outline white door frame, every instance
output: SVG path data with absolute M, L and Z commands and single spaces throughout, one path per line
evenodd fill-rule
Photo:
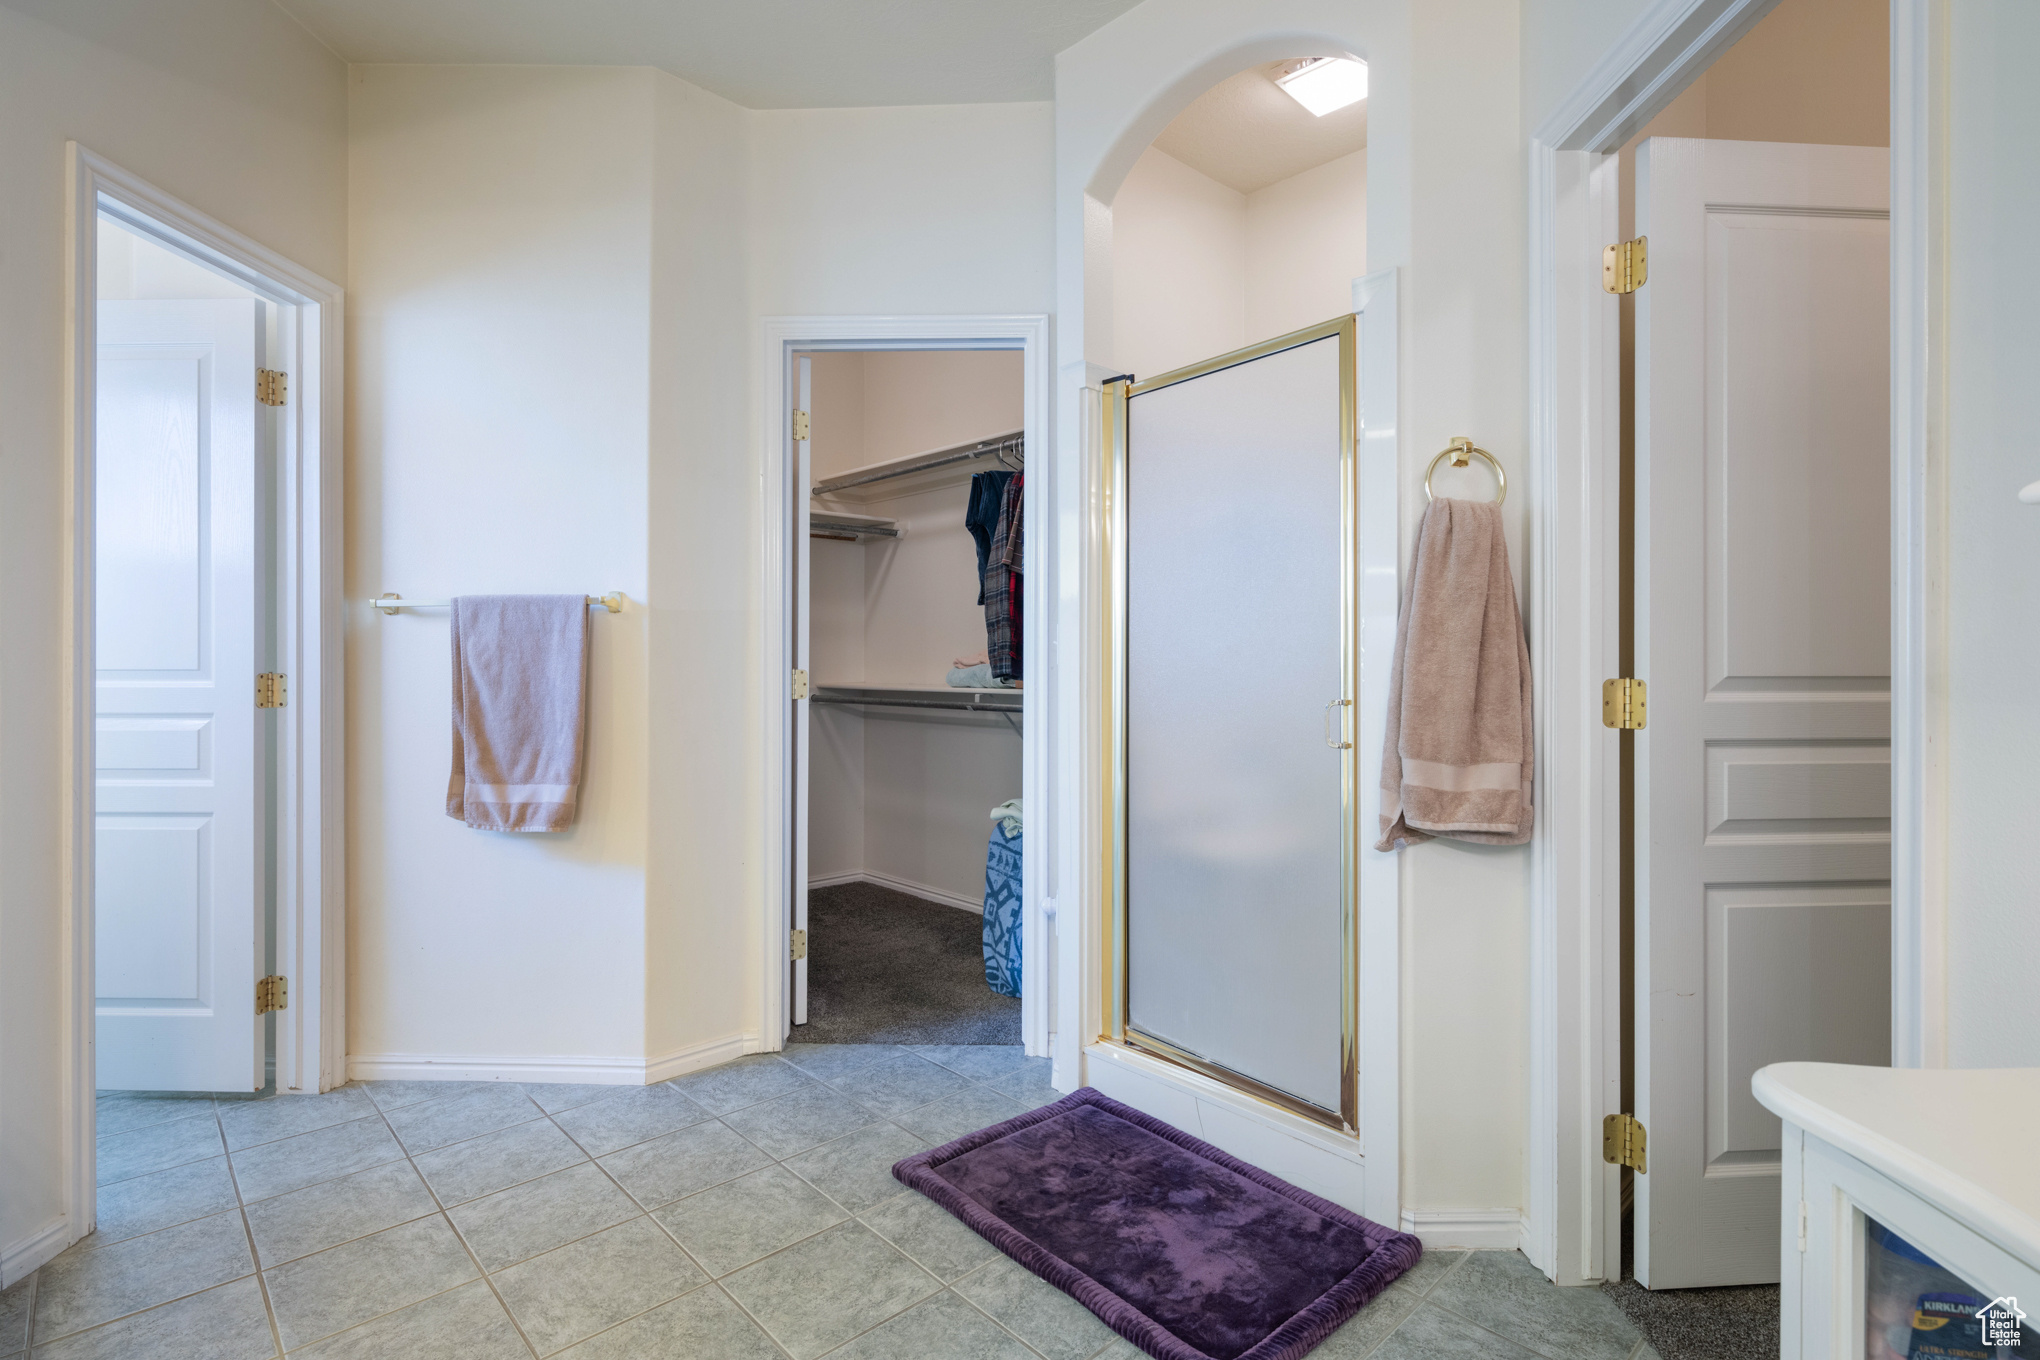
M 792 738 L 790 544 L 786 539 L 794 450 L 788 421 L 790 365 L 795 352 L 854 350 L 1014 349 L 1023 352 L 1023 431 L 1032 466 L 1025 490 L 1030 564 L 1054 565 L 1049 539 L 1054 461 L 1050 456 L 1050 383 L 1047 315 L 780 316 L 763 319 L 759 446 L 762 451 L 760 692 L 765 736 L 761 776 L 765 841 L 762 869 L 759 1033 L 764 1052 L 782 1048 L 789 1000 L 785 983 L 793 839 L 789 757 Z M 1051 1012 L 1049 923 L 1043 877 L 1051 850 L 1038 835 L 1023 839 L 1022 1034 L 1028 1055 L 1049 1054 Z M 1049 754 L 1056 722 L 1050 686 L 1052 645 L 1047 627 L 1033 631 L 1023 655 L 1023 783 L 1038 798 L 1053 798 Z M 1033 569 L 1023 575 L 1024 613 L 1047 623 L 1053 571 Z M 1029 809 L 1036 826 L 1049 826 L 1042 813 Z
M 95 406 L 98 218 L 102 210 L 132 230 L 208 266 L 283 307 L 278 361 L 290 378 L 280 459 L 278 654 L 288 681 L 288 705 L 278 714 L 278 967 L 289 980 L 288 1004 L 276 1026 L 277 1090 L 318 1092 L 344 1081 L 343 793 L 340 611 L 343 290 L 73 142 L 68 145 L 65 469 L 67 506 L 62 618 L 62 889 L 64 912 L 61 1042 L 65 1055 L 64 1190 L 68 1233 L 55 1250 L 91 1231 L 95 1223 L 94 722 Z
M 1600 247 L 1617 239 L 1615 152 L 1776 4 L 1777 0 L 1655 0 L 1530 137 L 1528 178 L 1530 425 L 1538 543 L 1528 622 L 1535 649 L 1542 833 L 1535 844 L 1531 899 L 1531 1103 L 1523 1250 L 1560 1285 L 1619 1275 L 1619 1171 L 1601 1160 L 1601 1118 L 1620 1111 L 1619 954 L 1619 746 L 1600 721 L 1599 681 L 1616 674 L 1618 627 L 1618 308 L 1600 289 Z M 1939 666 L 1939 468 L 1928 377 L 1933 190 L 1929 179 L 1931 50 L 1942 0 L 1893 0 L 1892 63 L 1893 435 L 1893 870 L 1894 1062 L 1930 1066 L 1941 1061 L 1940 772 L 1932 680 Z

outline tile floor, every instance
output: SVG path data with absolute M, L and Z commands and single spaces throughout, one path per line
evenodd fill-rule
M 569 1357 L 590 1360 L 1130 1360 L 1139 1353 L 1065 1296 L 1022 1270 L 888 1173 L 897 1158 L 1056 1098 L 1043 1062 L 1012 1048 L 797 1045 L 647 1088 L 371 1081 L 323 1095 L 239 1100 L 107 1092 L 99 1098 L 99 1230 L 0 1296 L 0 1359 L 260 1360 L 280 1353 L 324 1360 Z M 1515 1253 L 1434 1252 L 1314 1353 L 1325 1360 L 1654 1360 L 1633 1327 L 1597 1289 L 1557 1290 Z

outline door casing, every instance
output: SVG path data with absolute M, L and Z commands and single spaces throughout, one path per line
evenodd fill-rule
M 62 1055 L 63 1219 L 8 1268 L 18 1278 L 90 1232 L 96 1223 L 93 910 L 94 812 L 94 438 L 98 224 L 101 213 L 281 305 L 276 362 L 290 378 L 279 448 L 278 664 L 288 677 L 289 704 L 278 717 L 278 968 L 289 980 L 289 1006 L 277 1016 L 276 1079 L 279 1091 L 317 1093 L 344 1081 L 344 940 L 341 577 L 343 289 L 74 142 L 67 144 L 64 476 L 67 504 L 61 631 L 60 769 L 62 919 L 59 1039 Z

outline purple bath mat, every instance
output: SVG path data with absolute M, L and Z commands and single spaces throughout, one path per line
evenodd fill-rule
M 1418 1238 L 1386 1228 L 1288 1183 L 1160 1121 L 1085 1087 L 1055 1103 L 901 1161 L 894 1177 L 934 1200 L 1025 1268 L 1063 1290 L 1156 1360 L 1295 1360 L 1309 1352 L 1420 1258 Z

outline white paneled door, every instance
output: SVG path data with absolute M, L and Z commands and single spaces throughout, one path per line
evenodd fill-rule
M 249 300 L 105 301 L 99 304 L 96 434 L 96 1069 L 100 1089 L 247 1091 L 264 1084 L 262 1027 L 255 1013 L 255 989 L 263 970 L 265 727 L 255 703 L 264 584 L 256 372 L 262 343 L 260 303 Z
M 1777 1281 L 1781 1124 L 1751 1096 L 1755 1069 L 1785 1059 L 1885 1065 L 1890 1053 L 1889 507 L 1887 154 L 1883 149 L 1654 138 L 1637 154 L 1637 229 L 1648 237 L 1648 281 L 1636 295 L 1636 658 L 1648 691 L 1647 724 L 1636 739 L 1635 1112 L 1647 1129 L 1647 1171 L 1636 1178 L 1636 1278 L 1653 1289 Z

